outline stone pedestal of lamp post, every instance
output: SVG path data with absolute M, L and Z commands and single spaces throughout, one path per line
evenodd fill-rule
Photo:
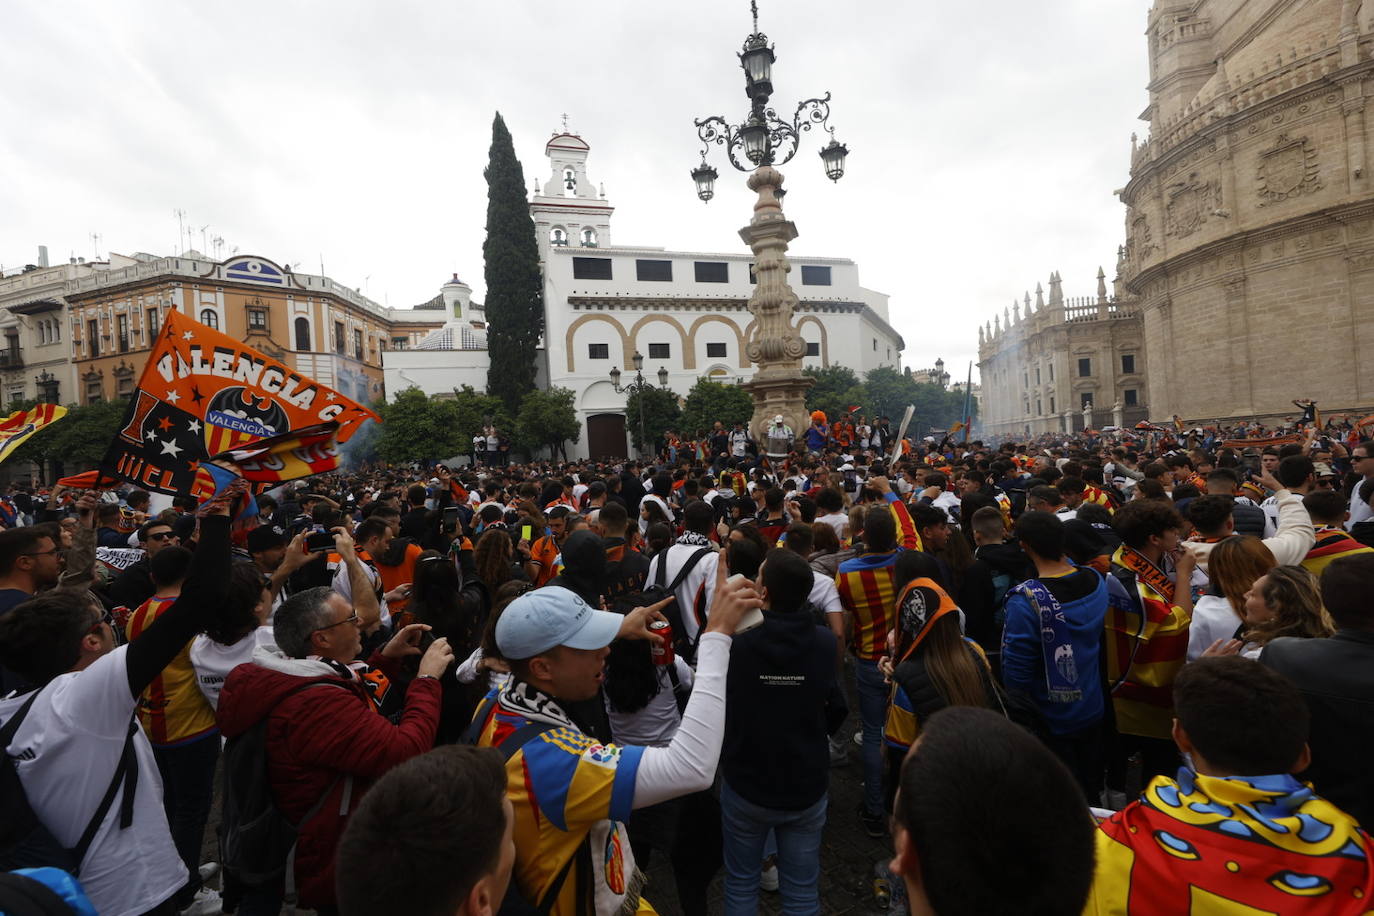
M 777 193 L 783 183 L 783 175 L 769 164 L 758 168 L 748 179 L 747 186 L 758 194 L 751 223 L 739 233 L 754 253 L 756 286 L 747 306 L 755 319 L 746 344 L 746 354 L 757 369 L 751 381 L 743 386 L 754 398 L 754 411 L 748 428 L 756 441 L 763 443 L 774 416 L 781 415 L 799 439 L 811 423 L 805 404 L 806 393 L 815 382 L 802 374 L 802 361 L 807 349 L 792 317 L 799 300 L 788 281 L 790 265 L 786 257 L 788 243 L 798 235 L 795 225 L 785 218 Z

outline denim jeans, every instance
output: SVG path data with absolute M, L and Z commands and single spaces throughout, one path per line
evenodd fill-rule
M 153 751 L 163 785 L 163 803 L 174 844 L 188 871 L 188 881 L 175 899 L 180 906 L 187 906 L 202 885 L 199 872 L 202 841 L 213 800 L 214 778 L 221 745 L 220 735 L 217 731 L 185 744 L 172 747 L 154 747 Z
M 820 846 L 827 813 L 828 796 L 824 796 L 808 808 L 794 811 L 767 808 L 753 804 L 734 792 L 726 782 L 721 782 L 721 801 L 725 867 L 724 894 L 724 913 L 728 916 L 754 916 L 759 912 L 758 899 L 760 876 L 766 838 L 771 829 L 776 838 L 779 885 L 783 912 L 789 916 L 812 916 L 819 913 Z
M 868 815 L 880 815 L 884 812 L 882 738 L 890 690 L 875 662 L 857 658 L 855 665 L 856 679 L 863 740 L 861 753 L 864 778 L 864 806 Z

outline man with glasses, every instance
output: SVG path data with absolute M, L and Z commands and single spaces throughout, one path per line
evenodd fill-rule
M 225 680 L 218 707 L 218 722 L 224 737 L 232 741 L 266 718 L 268 780 L 282 815 L 297 824 L 313 809 L 317 811 L 301 828 L 294 873 L 302 907 L 315 909 L 335 907 L 334 851 L 348 818 L 373 782 L 394 766 L 433 747 L 440 714 L 441 694 L 439 680 L 454 659 L 447 638 L 435 639 L 423 655 L 420 646 L 428 625 L 405 626 L 364 664 L 357 661 L 362 645 L 361 619 L 352 605 L 333 589 L 317 586 L 292 595 L 274 612 L 273 629 L 276 647 L 258 647 L 251 663 L 237 666 Z M 396 725 L 380 713 L 380 703 L 388 681 L 399 678 L 402 658 L 419 655 L 418 674 L 405 690 L 404 708 Z M 243 916 L 279 912 L 283 887 L 250 888 L 238 911 Z M 352 551 L 352 539 L 340 532 L 335 541 L 345 553 Z
M 1351 462 L 1353 472 L 1361 477 L 1352 488 L 1349 504 L 1349 517 L 1345 525 L 1346 529 L 1351 530 L 1358 523 L 1374 518 L 1374 512 L 1367 501 L 1360 499 L 1361 483 L 1374 479 L 1374 441 L 1366 440 L 1356 445 L 1351 451 Z
M 155 588 L 150 572 L 150 561 L 163 547 L 179 545 L 180 541 L 170 524 L 154 519 L 143 524 L 139 529 L 138 534 L 140 547 L 145 551 L 145 555 L 126 569 L 108 585 L 106 594 L 111 606 L 128 608 L 131 612 L 153 596 Z
M 21 527 L 0 532 L 0 618 L 8 614 L 14 607 L 30 598 L 40 590 L 56 584 L 60 574 L 59 550 L 53 538 L 43 528 Z M 23 680 L 12 671 L 0 665 L 0 696 L 19 687 Z

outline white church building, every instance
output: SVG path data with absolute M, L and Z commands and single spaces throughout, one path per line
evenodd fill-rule
M 531 200 L 544 280 L 545 330 L 537 383 L 572 389 L 584 432 L 569 457 L 617 457 L 629 454 L 626 394 L 616 392 L 609 376 L 612 368 L 620 370 L 622 383 L 634 380 L 633 354 L 642 354 L 644 379 L 657 385 L 660 368 L 667 371 L 668 387 L 683 397 L 702 376 L 727 383 L 747 382 L 754 370 L 743 350 L 753 320 L 746 306 L 753 287 L 751 252 L 713 253 L 672 251 L 654 247 L 613 245 L 611 219 L 614 209 L 586 174 L 590 146 L 576 134 L 556 133 L 545 146 L 551 174 Z M 860 375 L 881 365 L 900 369 L 903 339 L 888 323 L 888 296 L 861 286 L 857 264 L 847 258 L 790 256 L 792 284 L 801 301 L 795 317 L 807 346 L 806 367 L 848 366 Z M 431 394 L 449 394 L 464 383 L 483 390 L 488 365 L 482 308 L 471 301 L 471 289 L 455 277 L 440 290 L 450 319 L 412 350 L 385 353 L 385 386 L 389 395 L 414 385 Z

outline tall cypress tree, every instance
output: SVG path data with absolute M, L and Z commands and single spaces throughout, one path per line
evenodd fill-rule
M 487 234 L 483 250 L 485 266 L 487 334 L 490 363 L 487 385 L 488 393 L 500 397 L 513 417 L 517 412 L 523 395 L 535 387 L 537 345 L 544 326 L 542 286 L 534 224 L 529 212 L 522 166 L 516 157 L 510 133 L 498 111 L 494 119 L 488 165 L 484 173 L 488 186 Z

